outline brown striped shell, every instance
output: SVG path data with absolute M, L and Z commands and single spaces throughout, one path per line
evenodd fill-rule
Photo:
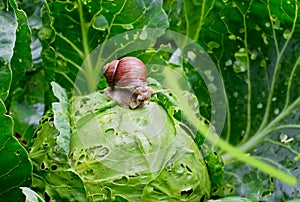
M 119 60 L 114 60 L 104 66 L 104 75 L 106 78 L 107 82 L 111 88 L 120 87 L 130 87 L 135 86 L 146 85 L 147 74 L 146 69 L 146 68 L 143 62 L 137 58 L 133 57 L 125 57 Z

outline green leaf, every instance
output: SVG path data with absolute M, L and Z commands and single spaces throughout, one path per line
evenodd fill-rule
M 300 101 L 299 93 L 300 89 L 299 80 L 300 70 L 299 66 L 300 54 L 298 46 L 300 39 L 299 1 L 250 1 L 246 2 L 232 1 L 221 1 L 217 0 L 212 8 L 205 13 L 205 22 L 200 29 L 198 41 L 208 51 L 218 67 L 221 74 L 226 91 L 227 122 L 222 136 L 232 144 L 237 145 L 239 149 L 258 159 L 263 160 L 286 173 L 298 178 L 299 174 L 292 165 L 299 168 L 300 162 L 295 159 L 299 154 L 298 134 L 300 126 L 298 121 Z M 299 189 L 299 181 L 293 188 L 253 168 L 236 161 L 228 154 L 223 155 L 228 173 L 226 178 L 228 189 L 235 187 L 233 193 L 239 193 L 243 196 L 259 200 L 265 200 L 269 201 L 289 198 L 299 197 L 299 192 L 295 191 Z M 286 141 L 279 138 L 282 132 L 287 136 Z
M 48 197 L 52 200 L 66 201 L 86 201 L 85 188 L 81 180 L 75 172 L 71 170 L 66 156 L 61 153 L 57 152 L 57 145 L 55 137 L 60 133 L 53 124 L 53 119 L 51 114 L 47 114 L 42 121 L 42 123 L 38 130 L 37 129 L 36 137 L 29 153 L 31 159 L 33 164 L 33 168 L 34 174 L 33 179 L 32 188 L 37 191 L 39 195 L 43 196 Z
M 97 86 L 99 80 L 100 70 L 115 54 L 113 49 L 114 45 L 108 48 L 107 52 L 113 54 L 108 57 L 103 56 L 103 62 L 100 57 L 101 64 L 97 63 L 93 64 L 89 55 L 95 48 L 109 38 L 129 30 L 147 28 L 167 28 L 168 24 L 167 17 L 162 8 L 162 0 L 152 1 L 148 0 L 142 1 L 138 0 L 126 1 L 118 1 L 113 3 L 105 1 L 101 2 L 93 1 L 70 1 L 66 2 L 56 1 L 50 1 L 45 5 L 43 15 L 43 22 L 45 31 L 49 37 L 40 37 L 43 45 L 43 53 L 47 62 L 52 62 L 52 67 L 55 67 L 55 71 L 56 81 L 66 89 L 68 93 L 72 92 L 74 87 L 78 93 L 89 93 L 94 91 Z M 133 39 L 128 39 L 127 45 L 133 44 Z M 87 86 L 90 91 L 86 92 L 81 86 Z M 147 37 L 146 32 L 142 32 L 140 36 Z M 51 31 L 55 32 L 55 37 L 52 37 Z M 160 33 L 156 33 L 153 37 L 158 37 Z M 81 78 L 78 73 L 83 74 Z M 85 60 L 85 66 L 82 65 Z M 52 42 L 49 38 L 54 39 Z
M 69 153 L 70 138 L 71 134 L 70 127 L 69 115 L 68 108 L 69 110 L 68 98 L 66 93 L 57 83 L 53 82 L 51 82 L 54 94 L 59 100 L 59 102 L 56 102 L 52 104 L 54 116 L 54 122 L 55 126 L 59 133 L 56 137 L 57 148 L 57 152 L 61 153 L 67 156 Z
M 0 9 L 0 76 L 0 99 L 5 100 L 8 96 L 12 78 L 11 64 L 10 66 L 14 45 L 16 38 L 16 34 L 17 24 L 14 12 L 10 11 L 8 12 L 4 10 Z
M 13 136 L 13 121 L 11 117 L 4 114 L 6 110 L 2 100 L 0 98 L 0 120 L 1 124 L 0 131 L 0 159 L 1 165 L 5 165 L 0 167 L 0 194 L 1 200 L 8 201 L 20 201 L 25 199 L 19 187 L 24 186 L 30 186 L 32 178 L 32 166 L 27 154 L 25 150 Z
M 14 130 L 16 136 L 23 146 L 27 148 L 30 145 L 33 135 L 39 124 L 39 122 L 44 113 L 46 100 L 45 99 L 45 95 L 47 91 L 48 85 L 46 81 L 45 75 L 41 72 L 36 72 L 25 78 L 28 78 L 23 88 L 20 87 L 16 89 L 11 99 L 9 113 L 15 121 Z
M 13 91 L 19 83 L 24 77 L 26 71 L 32 68 L 32 61 L 31 46 L 30 48 L 31 42 L 31 31 L 28 22 L 26 14 L 23 10 L 19 9 L 17 4 L 15 0 L 11 0 L 9 1 L 15 13 L 18 25 L 16 32 L 15 46 L 14 47 L 13 56 L 11 60 L 11 66 L 13 74 L 12 81 L 12 85 Z

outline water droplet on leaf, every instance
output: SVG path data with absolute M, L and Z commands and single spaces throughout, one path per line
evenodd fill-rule
M 210 83 L 210 85 L 209 83 L 207 87 L 209 92 L 210 93 L 215 93 L 217 91 L 217 87 L 212 83 Z
M 229 66 L 232 65 L 232 60 L 230 59 L 225 62 L 225 66 Z
M 207 45 L 209 49 L 208 48 L 208 53 L 213 53 L 213 49 L 221 47 L 220 46 L 220 44 L 216 42 L 212 41 L 210 41 Z
M 189 51 L 187 52 L 187 56 L 191 61 L 195 61 L 196 57 L 196 55 L 193 51 Z
M 146 29 L 148 27 L 144 26 L 142 32 L 139 36 L 139 39 L 144 40 L 146 40 L 148 36 L 148 33 Z
M 286 39 L 290 39 L 292 34 L 290 30 L 286 29 L 283 34 L 283 37 Z
M 234 72 L 239 73 L 247 71 L 248 67 L 247 63 L 247 59 L 248 55 L 246 50 L 245 48 L 241 48 L 239 51 L 234 54 L 234 56 L 236 60 L 233 64 L 233 68 Z

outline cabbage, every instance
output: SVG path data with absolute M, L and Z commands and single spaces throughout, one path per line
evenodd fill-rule
M 170 115 L 163 106 L 153 101 L 143 107 L 133 110 L 120 107 L 115 102 L 108 99 L 104 93 L 96 92 L 89 95 L 73 97 L 69 102 L 66 95 L 60 87 L 52 84 L 56 95 L 59 99 L 59 103 L 53 103 L 52 113 L 47 113 L 41 123 L 31 148 L 30 155 L 33 165 L 34 172 L 32 188 L 40 194 L 48 197 L 52 201 L 62 201 L 66 200 L 77 201 L 156 201 L 205 201 L 209 199 L 211 191 L 211 184 L 206 164 L 198 147 L 191 136 L 191 130 Z
M 74 129 L 71 138 L 71 147 L 70 145 L 72 167 L 79 175 L 86 186 L 89 198 L 94 201 L 110 201 L 120 198 L 130 201 L 198 201 L 209 198 L 210 190 L 210 182 L 206 165 L 199 150 L 190 135 L 181 123 L 168 116 L 164 108 L 156 103 L 152 102 L 144 107 L 134 110 L 122 108 L 117 105 L 110 107 L 98 113 L 96 105 L 107 102 L 104 94 L 96 93 L 88 96 L 78 97 L 72 101 L 73 111 Z

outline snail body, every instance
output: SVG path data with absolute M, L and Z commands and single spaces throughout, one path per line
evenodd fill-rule
M 155 91 L 150 88 L 147 84 L 147 73 L 146 68 L 143 62 L 137 58 L 133 57 L 125 57 L 119 60 L 114 60 L 104 66 L 104 75 L 109 86 L 108 88 L 104 89 L 104 91 L 109 98 L 117 101 L 120 106 L 133 109 L 137 108 L 143 105 L 148 102 L 153 94 L 160 91 Z

